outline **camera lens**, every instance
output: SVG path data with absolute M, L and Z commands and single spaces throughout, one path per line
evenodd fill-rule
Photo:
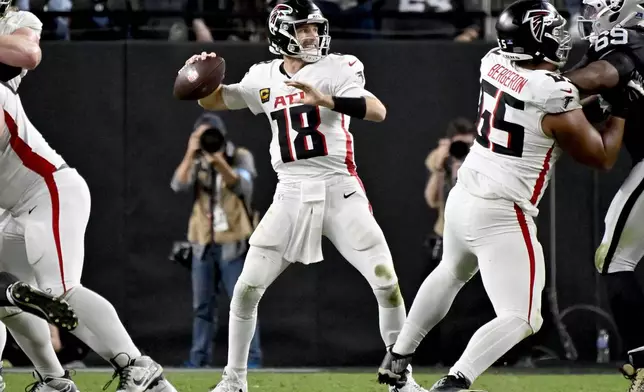
M 449 154 L 455 158 L 457 159 L 461 159 L 465 157 L 469 153 L 470 147 L 467 143 L 459 140 L 452 142 L 449 149 Z
M 222 134 L 218 130 L 214 128 L 210 128 L 203 132 L 200 138 L 200 143 L 201 149 L 209 153 L 215 153 L 221 151 L 224 144 L 224 139 Z

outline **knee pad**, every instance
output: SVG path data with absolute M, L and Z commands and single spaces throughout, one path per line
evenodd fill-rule
M 62 285 L 61 286 L 56 288 L 55 292 L 53 287 L 51 292 L 50 292 L 48 287 L 46 291 L 51 294 L 55 296 L 60 296 L 64 299 L 68 301 L 72 297 L 79 287 L 84 287 L 81 285 L 79 285 L 71 287 L 72 288 L 68 287 L 66 291 L 64 291 Z
M 252 286 L 244 282 L 240 278 L 235 285 L 232 299 L 230 305 L 230 312 L 240 318 L 246 320 L 250 319 L 256 316 L 256 314 L 259 302 L 266 289 L 258 286 Z
M 536 334 L 542 327 L 543 323 L 543 318 L 540 312 L 537 313 L 532 315 L 531 318 L 532 319 L 529 324 L 532 330 L 532 334 Z
M 473 270 L 468 268 L 459 268 L 455 265 L 451 263 L 446 262 L 443 260 L 432 272 L 433 275 L 437 275 L 446 281 L 453 281 L 458 284 L 465 285 L 478 271 L 478 267 Z
M 543 324 L 543 318 L 540 312 L 536 312 L 533 310 L 530 317 L 531 320 L 528 321 L 527 314 L 519 314 L 515 312 L 510 312 L 498 314 L 498 317 L 508 318 L 513 320 L 513 323 L 517 324 L 517 326 L 524 325 L 526 330 L 526 338 L 531 335 L 536 334 L 541 328 Z
M 397 281 L 389 286 L 378 287 L 373 289 L 373 291 L 377 300 L 379 307 L 386 308 L 395 308 L 400 306 L 404 306 L 404 301 Z

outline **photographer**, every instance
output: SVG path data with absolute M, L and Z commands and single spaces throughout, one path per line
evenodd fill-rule
M 449 192 L 456 182 L 457 172 L 467 155 L 475 137 L 475 128 L 471 122 L 463 118 L 457 118 L 449 123 L 445 138 L 439 140 L 439 146 L 431 152 L 426 159 L 425 164 L 430 174 L 425 190 L 425 199 L 430 209 L 438 209 L 438 216 L 434 228 L 434 232 L 429 236 L 426 246 L 430 252 L 431 268 L 435 267 L 442 258 L 442 240 L 444 221 L 444 206 Z
M 217 300 L 222 285 L 230 301 L 236 281 L 241 273 L 247 248 L 247 241 L 253 230 L 253 219 L 250 209 L 254 177 L 256 173 L 252 154 L 246 149 L 234 146 L 226 137 L 225 125 L 219 116 L 206 111 L 198 119 L 189 140 L 186 154 L 174 173 L 171 186 L 175 192 L 194 190 L 194 203 L 188 226 L 188 238 L 192 252 L 192 279 L 194 316 L 192 346 L 189 360 L 184 364 L 188 367 L 211 367 L 214 338 L 218 327 Z M 259 328 L 257 328 L 250 349 L 248 368 L 261 367 L 261 352 L 259 342 Z

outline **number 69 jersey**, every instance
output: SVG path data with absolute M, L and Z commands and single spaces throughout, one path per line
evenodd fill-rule
M 630 90 L 636 91 L 635 95 L 640 96 L 644 95 L 644 27 L 637 26 L 626 28 L 615 27 L 598 35 L 594 40 L 581 63 L 583 65 L 594 61 L 603 60 L 613 64 L 619 73 L 619 86 L 626 86 Z M 640 108 L 643 102 L 641 98 L 632 105 L 637 105 L 639 110 L 630 110 L 626 120 L 623 140 L 623 144 L 630 155 L 634 165 L 644 159 L 644 134 L 641 129 L 644 122 L 644 113 Z
M 310 84 L 324 94 L 349 97 L 374 96 L 364 88 L 364 66 L 355 56 L 330 54 L 319 61 L 305 66 L 290 78 L 285 71 L 281 59 L 256 64 L 251 67 L 240 83 L 226 86 L 223 90 L 224 103 L 230 110 L 248 108 L 255 114 L 264 113 L 269 120 L 272 130 L 272 140 L 270 145 L 271 163 L 280 181 L 320 180 L 339 175 L 357 175 L 353 149 L 353 137 L 349 130 L 350 117 L 326 108 L 293 103 L 296 98 L 304 95 L 301 90 L 287 86 L 284 82 L 292 80 Z
M 484 56 L 481 63 L 481 85 L 476 140 L 458 173 L 458 181 L 475 195 L 486 198 L 504 198 L 515 202 L 528 214 L 534 216 L 538 214 L 537 206 L 548 184 L 551 174 L 551 169 L 562 152 L 554 139 L 544 134 L 541 127 L 541 121 L 546 114 L 560 113 L 581 108 L 578 91 L 572 83 L 558 73 L 542 70 L 531 70 L 520 67 L 494 49 Z

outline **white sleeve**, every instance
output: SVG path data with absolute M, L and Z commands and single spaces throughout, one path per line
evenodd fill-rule
M 236 110 L 249 108 L 254 115 L 263 112 L 263 108 L 259 99 L 259 93 L 252 82 L 252 67 L 238 84 L 224 85 L 222 88 L 222 96 L 224 103 L 229 110 Z
M 334 90 L 334 95 L 344 97 L 374 97 L 373 94 L 364 88 L 366 83 L 364 71 L 364 66 L 362 62 L 354 56 L 343 56 L 341 60 L 340 71 Z
M 32 13 L 27 11 L 20 11 L 16 13 L 16 20 L 11 22 L 15 23 L 14 31 L 20 28 L 28 28 L 34 31 L 39 35 L 41 35 L 43 23 Z

